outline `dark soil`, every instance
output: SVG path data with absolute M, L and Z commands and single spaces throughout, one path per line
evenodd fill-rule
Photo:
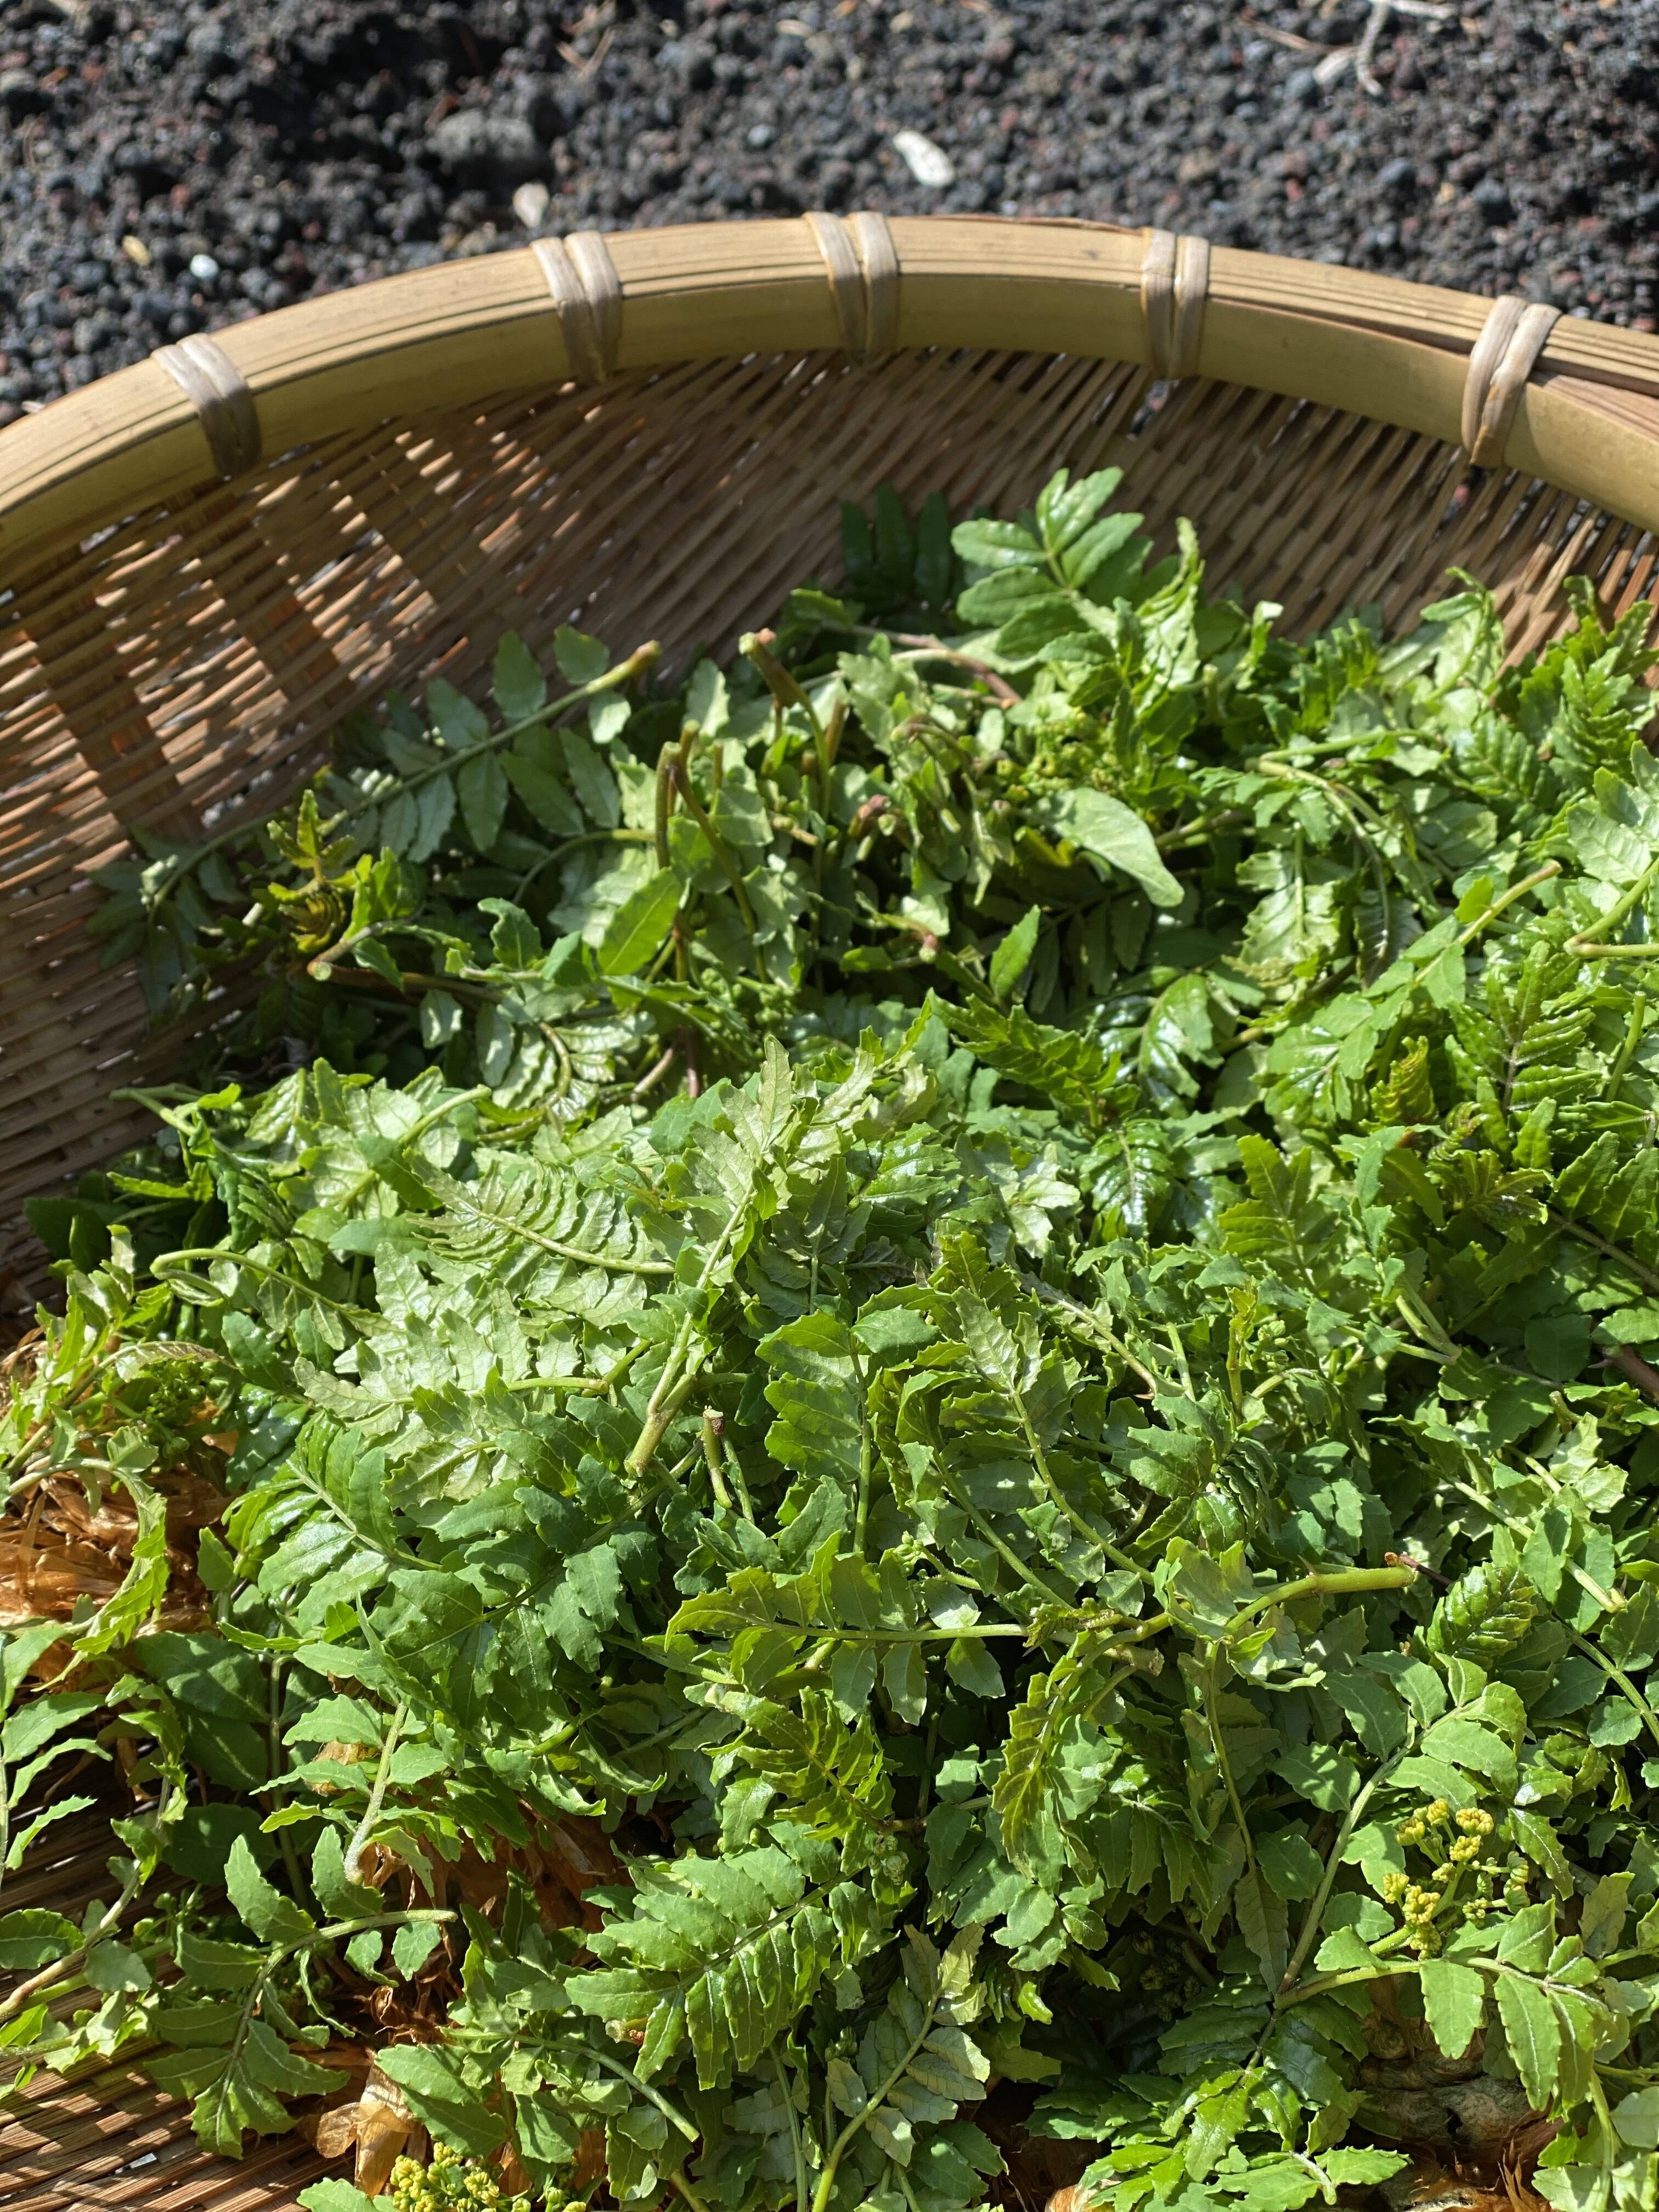
M 512 194 L 526 181 L 549 187 L 544 230 L 619 227 L 829 209 L 1037 213 L 1161 222 L 1230 244 L 1309 256 L 1492 293 L 1516 289 L 1576 313 L 1654 329 L 1659 242 L 1659 0 L 1469 0 L 1445 23 L 1398 15 L 1376 47 L 1380 94 L 1317 81 L 1316 65 L 1363 30 L 1365 0 L 789 0 L 771 7 L 733 0 L 0 0 L 0 422 L 189 333 L 437 258 L 523 242 Z M 896 131 L 919 131 L 950 155 L 957 180 L 940 190 L 915 183 L 890 143 Z

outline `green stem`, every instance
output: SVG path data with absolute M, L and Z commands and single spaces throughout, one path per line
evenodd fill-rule
M 691 2212 L 708 2212 L 708 2209 L 686 2179 L 682 2167 L 676 2167 L 666 2177 L 670 2185 L 691 2209 Z
M 1647 991 L 1638 990 L 1633 994 L 1631 1012 L 1624 1040 L 1608 1073 L 1606 1096 L 1610 1102 L 1616 1100 L 1624 1079 L 1640 1045 L 1644 1030 L 1649 1002 Z
M 1404 1565 L 1376 1569 L 1351 1569 L 1312 1572 L 1291 1583 L 1262 1593 L 1238 1610 L 1219 1642 L 1231 1643 L 1248 1620 L 1273 1606 L 1291 1604 L 1307 1595 L 1366 1593 L 1407 1587 L 1416 1581 L 1417 1569 Z
M 648 1404 L 639 1437 L 625 1463 L 628 1471 L 636 1475 L 643 1473 L 649 1465 L 678 1406 L 690 1389 L 701 1361 L 693 1361 L 683 1379 L 678 1370 L 687 1360 L 697 1322 L 695 1305 L 685 1316 Z M 706 1284 L 713 1280 L 723 1262 L 738 1228 L 743 1208 L 739 1205 L 732 1211 L 718 1240 L 704 1264 L 702 1279 Z M 673 1268 L 665 1266 L 661 1272 L 672 1273 Z
M 391 1765 L 408 1712 L 407 1705 L 400 1702 L 391 1716 L 368 1802 L 343 1856 L 343 1871 L 346 1881 L 355 1882 L 358 1880 L 361 1859 L 373 1826 L 378 1818 L 390 1778 Z
M 922 1644 L 966 1638 L 982 1640 L 1002 1638 L 1028 1638 L 1029 1630 L 1018 1624 L 973 1624 L 954 1628 L 933 1627 L 901 1630 L 818 1627 L 784 1628 L 782 1633 L 805 1641 L 890 1644 Z
M 792 2083 L 775 2042 L 770 2047 L 771 2057 L 788 2120 L 795 2176 L 797 2212 L 808 2212 L 810 2188 L 798 2115 L 794 2105 Z
M 1204 1686 L 1205 1711 L 1212 1747 L 1243 1844 L 1248 1874 L 1254 1879 L 1259 1879 L 1253 1840 L 1229 1760 L 1217 1704 L 1218 1686 L 1217 1676 L 1223 1647 L 1219 1641 L 1213 1645 Z
M 1021 1279 L 1025 1287 L 1033 1291 L 1042 1302 L 1073 1323 L 1078 1332 L 1089 1335 L 1115 1355 L 1155 1393 L 1164 1387 L 1158 1377 L 1139 1360 L 1100 1318 L 1031 1274 L 1022 1273 Z
M 501 1382 L 501 1388 L 513 1394 L 526 1394 L 545 1389 L 584 1395 L 605 1395 L 617 1386 L 647 1346 L 642 1340 L 633 1346 L 612 1367 L 599 1376 L 531 1376 Z
M 156 1257 L 149 1267 L 153 1279 L 176 1289 L 181 1275 L 168 1272 L 179 1261 L 228 1261 L 232 1266 L 292 1285 L 307 1297 L 344 1316 L 364 1313 L 366 1310 L 353 1308 L 321 1292 L 304 1280 L 239 1250 L 222 1248 L 180 1248 Z M 232 1293 L 220 1291 L 210 1282 L 204 1285 L 218 1297 L 227 1297 Z M 200 1279 L 190 1276 L 186 1268 L 181 1278 L 201 1288 Z
M 1458 1347 L 1425 1302 L 1403 1289 L 1396 1297 L 1395 1304 L 1410 1326 L 1425 1338 L 1436 1357 L 1453 1362 L 1460 1356 Z
M 1605 2094 L 1598 2076 L 1598 2069 L 1593 2060 L 1588 2069 L 1588 2092 L 1596 2116 L 1602 2158 L 1595 2194 L 1586 2212 L 1606 2212 L 1611 2197 L 1610 2169 L 1620 2149 Z
M 1037 1475 L 1054 1505 L 1091 1546 L 1101 1541 L 1099 1532 L 1072 1507 L 1049 1469 L 1045 1455 L 1029 1413 L 1023 1392 L 1014 1393 L 1015 1404 Z
M 769 980 L 763 953 L 757 941 L 757 921 L 733 853 L 691 787 L 689 774 L 682 775 L 676 767 L 670 778 L 688 811 L 708 842 L 721 869 L 730 884 L 754 953 L 759 981 L 764 982 Z
M 704 1407 L 701 1439 L 703 1457 L 709 1476 L 711 1486 L 717 1504 L 729 1511 L 733 1510 L 732 1500 L 726 1485 L 720 1443 L 720 1417 L 714 1408 Z
M 936 1457 L 934 1468 L 945 1492 L 1010 1568 L 1047 1601 L 1064 1606 L 1067 1602 L 1061 1594 L 1046 1583 L 1008 1546 L 972 1503 L 960 1497 L 951 1486 Z
M 1620 1267 L 1634 1280 L 1649 1290 L 1659 1290 L 1659 1276 L 1618 1247 L 1556 1208 L 1551 1208 L 1548 1214 L 1551 1225 L 1597 1251 Z
M 759 1526 L 738 1455 L 730 1436 L 725 1436 L 722 1440 L 726 1464 L 738 1494 L 739 1508 L 744 1517 L 753 1526 Z
M 1356 795 L 1330 779 L 1307 769 L 1275 763 L 1264 755 L 1253 764 L 1258 772 L 1268 776 L 1299 782 L 1318 788 L 1346 822 L 1372 878 L 1384 925 L 1384 940 L 1391 933 L 1391 902 L 1387 866 L 1359 817 Z
M 587 831 L 564 840 L 540 857 L 520 878 L 513 894 L 514 904 L 521 903 L 524 895 L 538 875 L 548 867 L 575 850 L 590 846 L 614 842 L 650 842 L 652 833 L 638 830 L 616 828 Z
M 1356 1967 L 1323 1975 L 1304 1984 L 1281 2001 L 1280 2009 L 1299 2004 L 1332 1990 L 1385 1979 L 1400 1978 L 1417 1973 L 1417 1961 L 1407 1964 L 1375 1967 Z M 1475 1958 L 1468 1962 L 1479 1967 L 1486 1962 Z
M 848 2120 L 829 2150 L 825 2167 L 812 2201 L 811 2212 L 826 2212 L 831 2197 L 837 2167 L 848 2146 L 869 2118 L 903 2077 L 933 2027 L 937 2007 L 937 1997 L 924 2010 L 921 2025 L 900 2058 L 857 2114 Z
M 60 1984 L 78 1972 L 96 1944 L 113 1931 L 143 1885 L 144 1877 L 136 1863 L 117 1897 L 106 1908 L 94 1929 L 73 1951 L 37 1972 L 0 2002 L 0 2024 L 17 2016 L 40 1993 Z
M 1659 947 L 1623 948 L 1609 945 L 1604 942 L 1607 933 L 1619 927 L 1640 902 L 1659 871 L 1659 859 L 1655 859 L 1611 908 L 1566 942 L 1568 951 L 1589 957 L 1614 955 L 1632 951 L 1652 955 Z
M 870 1424 L 866 1378 L 860 1364 L 855 1360 L 855 1378 L 857 1382 L 860 1414 L 860 1465 L 854 1536 L 857 1552 L 861 1558 L 866 1555 L 867 1528 L 873 1469 L 873 1446 Z
M 677 2107 L 652 2085 L 641 2080 L 635 2071 L 601 2051 L 590 2048 L 586 2053 L 597 2064 L 651 2102 L 688 2142 L 696 2143 L 699 2139 L 699 2130 Z
M 1317 1936 L 1342 1860 L 1342 1855 L 1357 1828 L 1368 1802 L 1412 1746 L 1410 1735 L 1406 1744 L 1376 1769 L 1360 1790 L 1347 1814 L 1327 1860 L 1322 1880 L 1310 1905 L 1275 2000 L 1276 2003 L 1294 1989 L 1302 1967 Z
M 446 753 L 442 759 L 401 781 L 401 789 L 412 792 L 438 775 L 453 774 L 472 758 L 494 752 L 531 731 L 562 718 L 574 708 L 646 672 L 660 658 L 661 646 L 654 640 L 641 646 L 622 663 L 590 684 L 578 688 L 537 714 L 516 721 L 473 745 Z M 237 821 L 204 842 L 176 854 L 172 871 L 147 895 L 147 905 L 152 913 L 180 878 L 210 854 L 251 835 L 268 817 L 251 821 Z M 325 836 L 360 813 L 384 804 L 384 792 L 363 796 L 330 818 L 323 831 Z
M 1292 2150 L 1290 2154 L 1316 2181 L 1326 2203 L 1334 2206 L 1337 2202 L 1337 2191 L 1328 2175 L 1313 2160 L 1299 2150 Z
M 1650 1703 L 1626 1674 L 1608 1658 L 1588 1638 L 1577 1632 L 1571 1632 L 1572 1641 L 1601 1667 L 1608 1680 L 1615 1685 L 1643 1720 L 1656 1746 L 1659 1749 L 1659 1719 Z
M 271 1654 L 268 1671 L 268 1704 L 267 1742 L 270 1774 L 275 1782 L 283 1775 L 288 1765 L 281 1732 L 281 1686 L 285 1659 L 281 1653 Z M 303 1875 L 290 1831 L 285 1826 L 278 1831 L 279 1849 L 294 1895 L 303 1903 L 311 1893 Z
M 1459 936 L 1456 941 L 1460 949 L 1466 949 L 1492 921 L 1530 890 L 1560 873 L 1560 862 L 1552 860 L 1508 889 L 1492 902 Z

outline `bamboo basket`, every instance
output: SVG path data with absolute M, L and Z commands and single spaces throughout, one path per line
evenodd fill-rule
M 701 646 L 724 651 L 805 574 L 837 573 L 837 503 L 890 481 L 911 501 L 939 489 L 955 507 L 1020 502 L 1055 467 L 1116 464 L 1162 546 L 1182 514 L 1197 522 L 1212 580 L 1279 603 L 1297 633 L 1365 601 L 1399 624 L 1459 565 L 1494 587 L 1516 654 L 1545 642 L 1566 619 L 1563 578 L 1581 571 L 1614 611 L 1650 593 L 1659 539 L 1659 341 L 1532 307 L 1105 225 L 817 216 L 573 239 L 409 274 L 188 340 L 0 433 L 0 1221 L 12 1230 L 3 1295 L 20 1311 L 44 1279 L 17 1224 L 22 1198 L 103 1161 L 142 1127 L 122 1087 L 163 1073 L 184 1040 L 149 1032 L 132 975 L 100 966 L 88 869 L 128 849 L 134 830 L 192 842 L 277 803 L 316 763 L 343 713 L 436 672 L 475 685 L 507 628 L 543 654 L 568 620 L 624 650 L 654 636 L 672 665 Z M 37 2082 L 0 2126 L 0 2205 L 8 2212 L 280 2212 L 324 2166 L 297 2136 L 263 2145 L 238 2166 L 197 2151 L 185 2111 L 122 2064 L 70 2084 Z M 65 1823 L 5 1899 L 74 1909 L 104 1881 L 98 1832 Z

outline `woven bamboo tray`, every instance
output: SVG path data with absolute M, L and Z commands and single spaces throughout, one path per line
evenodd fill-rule
M 890 481 L 911 501 L 939 489 L 954 507 L 1023 501 L 1054 468 L 1115 463 L 1161 541 L 1182 514 L 1198 523 L 1212 580 L 1280 602 L 1297 632 L 1365 600 L 1402 622 L 1458 564 L 1494 587 L 1516 653 L 1544 642 L 1565 619 L 1563 577 L 1583 571 L 1615 611 L 1652 589 L 1659 532 L 1659 341 L 1533 308 L 1108 226 L 820 216 L 558 240 L 404 276 L 189 340 L 0 433 L 0 1221 L 15 1230 L 21 1199 L 106 1158 L 142 1126 L 118 1090 L 163 1072 L 181 1039 L 149 1035 L 131 975 L 99 966 L 87 869 L 124 851 L 134 827 L 187 842 L 276 804 L 313 764 L 343 711 L 440 671 L 463 687 L 479 679 L 504 629 L 544 653 L 562 621 L 602 634 L 618 652 L 655 636 L 672 662 L 699 646 L 724 649 L 806 573 L 836 574 L 837 503 Z M 122 2066 L 71 2085 L 38 2083 L 0 2132 L 0 2208 L 42 2212 L 141 2204 L 152 2212 L 279 2212 L 322 2166 L 296 2138 L 264 2146 L 239 2167 L 198 2154 L 183 2111 Z M 98 1837 L 63 1826 L 52 1856 L 7 1887 L 7 1905 L 80 1899 L 103 1879 Z M 3 1290 L 15 1309 L 41 1287 L 38 1256 L 14 1233 Z

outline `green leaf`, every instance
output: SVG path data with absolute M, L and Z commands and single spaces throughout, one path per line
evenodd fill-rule
M 76 1924 L 63 1914 L 44 1908 L 28 1908 L 9 1912 L 0 1918 L 0 1972 L 28 1972 L 55 1962 L 79 1948 L 82 1938 Z
M 493 694 L 505 720 L 510 724 L 527 721 L 540 714 L 547 702 L 547 683 L 540 668 L 516 632 L 504 633 L 494 658 Z
M 601 641 L 585 635 L 567 625 L 560 625 L 555 635 L 555 656 L 560 672 L 572 687 L 583 687 L 596 682 L 610 668 L 610 651 Z
M 821 1311 L 786 1325 L 760 1342 L 757 1354 L 774 1372 L 764 1395 L 778 1415 L 766 1434 L 767 1449 L 782 1465 L 814 1480 L 828 1479 L 856 1492 L 865 1446 L 862 1406 L 851 1335 L 844 1325 Z
M 1628 1896 L 1634 1876 L 1629 1869 L 1601 1877 L 1583 1904 L 1578 1933 L 1586 1952 L 1592 1958 L 1601 1958 L 1620 1947 L 1626 1917 Z
M 1631 2092 L 1612 2108 L 1613 2124 L 1621 2141 L 1644 2152 L 1659 2149 L 1659 2087 L 1647 2087 Z
M 267 1881 L 256 1863 L 247 1837 L 240 1833 L 234 1840 L 226 1863 L 224 1882 L 231 1904 L 253 1935 L 268 1942 L 289 1942 L 312 1933 L 317 1924 L 304 1909 Z
M 1016 988 L 1030 963 L 1042 925 L 1041 909 L 1033 905 L 1018 922 L 1001 939 L 993 954 L 989 969 L 990 988 L 998 999 L 1006 1000 Z
M 377 2055 L 381 2069 L 400 2087 L 411 2110 L 434 2137 L 475 2158 L 488 2158 L 507 2138 L 506 2123 L 499 2114 L 488 2109 L 479 2094 L 469 2084 L 459 2057 L 433 2044 L 384 2046 Z
M 1167 908 L 1180 904 L 1182 887 L 1161 860 L 1146 822 L 1120 801 L 1097 791 L 1085 788 L 1064 791 L 1033 811 L 1051 836 L 1067 842 L 1121 872 L 1141 887 L 1156 907 Z
M 560 778 L 540 763 L 510 751 L 501 755 L 501 768 L 514 793 L 521 799 L 540 826 L 558 838 L 570 838 L 583 833 L 586 819 Z
M 296 2202 L 307 2212 L 374 2212 L 375 2202 L 353 2185 L 337 2178 L 331 2177 L 311 2184 L 299 2191 Z
M 1547 1992 L 1537 1983 L 1513 1972 L 1499 1973 L 1496 1987 L 1498 2008 L 1507 2043 L 1534 2110 L 1546 2110 L 1555 2090 L 1560 2058 L 1561 2033 L 1559 2021 Z
M 1448 2059 L 1462 2058 L 1484 2018 L 1486 1984 L 1483 1976 L 1474 1968 L 1444 1959 L 1423 1959 L 1418 1967 L 1425 2017 L 1440 2050 Z
M 392 1961 L 398 1973 L 407 1978 L 416 1975 L 431 1955 L 440 1939 L 442 1931 L 436 1923 L 407 1922 L 393 1934 L 392 1949 Z
M 660 869 L 625 898 L 610 921 L 598 951 L 600 968 L 608 975 L 634 975 L 647 968 L 665 939 L 680 904 L 682 891 L 678 878 L 672 869 Z
M 1042 562 L 1042 550 L 1037 541 L 1018 524 L 988 520 L 965 521 L 956 526 L 951 533 L 951 545 L 958 557 L 981 568 L 1035 568 Z
M 477 752 L 463 763 L 457 775 L 456 784 L 463 822 L 472 842 L 480 853 L 488 853 L 495 845 L 501 832 L 510 789 L 502 764 L 493 751 Z

